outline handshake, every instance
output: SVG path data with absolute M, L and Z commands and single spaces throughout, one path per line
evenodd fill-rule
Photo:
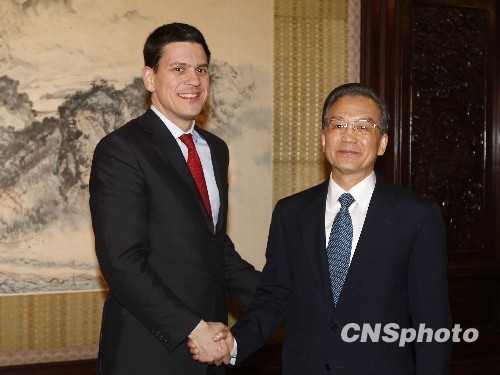
M 219 366 L 223 363 L 227 365 L 230 363 L 231 356 L 230 355 L 234 345 L 234 338 L 228 327 L 222 323 L 214 322 L 206 322 L 202 320 L 193 332 L 188 337 L 189 339 L 187 344 L 194 360 L 205 363 L 214 364 Z

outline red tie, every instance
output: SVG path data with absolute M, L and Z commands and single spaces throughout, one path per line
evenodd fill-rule
M 188 150 L 188 154 L 187 163 L 193 177 L 197 186 L 207 211 L 212 219 L 212 211 L 205 179 L 200 159 L 195 147 L 192 134 L 184 134 L 180 136 L 180 140 L 187 146 Z

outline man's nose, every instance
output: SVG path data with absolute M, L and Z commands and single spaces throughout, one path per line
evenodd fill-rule
M 201 83 L 200 79 L 196 71 L 194 70 L 193 70 L 189 72 L 189 76 L 187 77 L 186 84 L 196 87 L 200 85 Z

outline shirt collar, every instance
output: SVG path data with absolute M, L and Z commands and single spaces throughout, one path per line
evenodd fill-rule
M 167 127 L 172 134 L 176 139 L 180 137 L 181 135 L 190 133 L 193 134 L 193 138 L 198 142 L 202 140 L 201 136 L 194 129 L 195 125 L 195 121 L 193 120 L 190 128 L 185 132 L 172 122 L 165 116 L 153 105 L 151 105 L 151 109 L 159 116 L 162 121 Z
M 352 195 L 356 202 L 363 210 L 367 211 L 375 186 L 376 178 L 374 171 L 372 171 L 368 176 L 348 191 Z M 333 208 L 336 203 L 338 203 L 338 200 L 341 195 L 346 192 L 332 179 L 330 174 L 329 182 L 327 200 L 327 207 Z

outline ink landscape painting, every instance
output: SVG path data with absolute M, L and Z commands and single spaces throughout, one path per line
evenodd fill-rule
M 131 1 L 5 0 L 0 3 L 0 295 L 81 291 L 105 289 L 94 252 L 94 242 L 88 205 L 88 182 L 94 147 L 103 136 L 143 113 L 147 106 L 147 96 L 140 75 L 142 67 L 142 45 L 149 32 L 161 24 L 177 21 L 191 23 L 204 32 L 213 54 L 210 70 L 212 83 L 208 105 L 198 119 L 201 125 L 227 141 L 231 152 L 229 232 L 240 252 L 258 267 L 262 262 L 271 210 L 272 172 L 272 39 L 258 33 L 245 33 L 245 27 L 251 28 L 250 21 L 245 21 L 237 34 L 225 30 L 209 25 L 206 15 L 214 5 L 223 13 L 231 14 L 231 0 L 211 1 L 197 8 L 194 16 L 189 9 L 172 1 L 158 2 L 146 0 L 144 4 Z M 254 38 L 255 50 L 227 49 L 226 44 L 239 38 Z M 248 6 L 248 12 L 273 14 L 264 0 Z M 254 234 L 247 233 L 250 221 L 257 230 Z M 163 15 L 176 8 L 178 17 Z M 262 249 L 260 256 L 255 254 L 255 247 Z M 252 46 L 251 40 L 244 39 L 248 46 Z

